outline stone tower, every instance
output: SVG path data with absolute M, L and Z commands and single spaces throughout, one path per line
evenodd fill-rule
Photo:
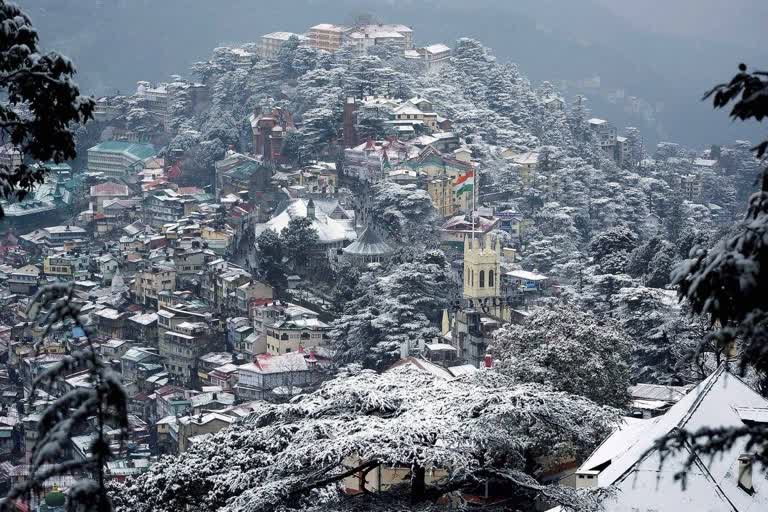
M 473 239 L 467 236 L 464 243 L 463 284 L 463 298 L 468 299 L 480 299 L 500 296 L 500 276 L 501 244 L 498 240 L 494 240 L 489 236 L 485 236 L 483 240 L 477 238 Z

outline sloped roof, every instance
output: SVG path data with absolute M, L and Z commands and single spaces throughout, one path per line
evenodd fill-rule
M 129 196 L 129 189 L 127 185 L 113 182 L 107 182 L 92 186 L 90 189 L 90 196 Z
M 359 236 L 358 239 L 343 250 L 344 254 L 359 256 L 385 256 L 393 253 L 394 249 L 387 241 L 382 238 L 377 229 L 369 225 Z
M 602 464 L 609 463 L 598 475 L 599 487 L 615 486 L 619 491 L 603 503 L 607 512 L 629 510 L 640 505 L 645 510 L 655 510 L 659 512 L 713 510 L 755 511 L 768 509 L 768 480 L 753 478 L 755 492 L 751 495 L 738 487 L 738 456 L 746 451 L 746 439 L 738 440 L 733 447 L 711 460 L 698 458 L 688 474 L 685 491 L 674 477 L 691 453 L 690 448 L 667 456 L 662 466 L 659 451 L 652 451 L 646 455 L 657 439 L 676 429 L 683 429 L 694 432 L 703 427 L 724 428 L 745 426 L 737 411 L 745 407 L 764 411 L 768 402 L 738 378 L 727 371 L 723 365 L 676 404 L 664 415 L 617 431 L 604 442 L 579 469 L 591 470 Z M 756 463 L 755 472 L 765 470 Z

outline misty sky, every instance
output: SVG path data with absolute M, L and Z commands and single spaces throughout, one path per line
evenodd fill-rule
M 576 80 L 599 75 L 604 89 L 589 96 L 593 114 L 613 120 L 619 128 L 637 124 L 651 141 L 669 139 L 701 147 L 711 143 L 726 143 L 738 138 L 756 139 L 762 132 L 756 124 L 731 123 L 724 112 L 715 112 L 700 100 L 702 93 L 716 83 L 731 78 L 739 61 L 768 67 L 764 34 L 768 19 L 768 0 L 745 0 L 407 0 L 285 0 L 278 2 L 251 0 L 28 0 L 22 2 L 40 29 L 43 43 L 73 57 L 80 73 L 78 79 L 86 91 L 101 94 L 133 90 L 137 80 L 162 80 L 173 74 L 186 74 L 191 62 L 207 58 L 216 45 L 258 40 L 261 34 L 277 30 L 303 31 L 318 22 L 348 22 L 357 14 L 370 13 L 387 22 L 400 22 L 413 26 L 417 43 L 448 42 L 463 36 L 475 37 L 491 48 L 500 59 L 516 62 L 536 85 L 542 81 Z M 605 92 L 617 88 L 663 108 L 650 123 L 605 100 Z

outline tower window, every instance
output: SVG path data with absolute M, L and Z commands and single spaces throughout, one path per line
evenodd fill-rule
M 484 288 L 485 286 L 485 271 L 483 270 L 482 269 L 479 273 L 479 286 L 480 288 Z
M 488 285 L 489 287 L 493 287 L 495 286 L 494 279 L 494 270 L 489 270 L 488 277 Z

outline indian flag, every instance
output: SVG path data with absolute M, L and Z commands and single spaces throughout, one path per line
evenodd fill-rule
M 454 191 L 458 196 L 467 192 L 472 192 L 474 185 L 474 171 L 470 171 L 466 174 L 462 175 L 458 177 L 454 184 Z

